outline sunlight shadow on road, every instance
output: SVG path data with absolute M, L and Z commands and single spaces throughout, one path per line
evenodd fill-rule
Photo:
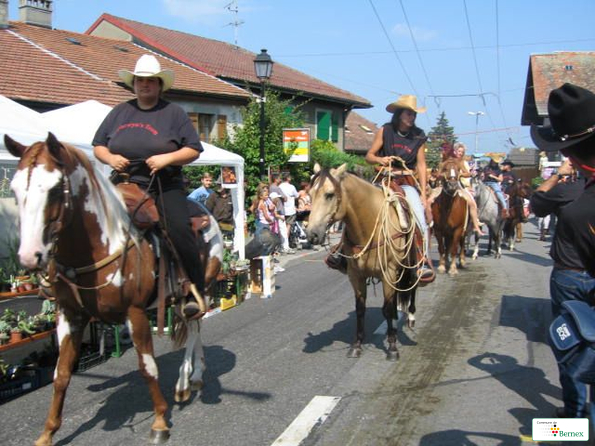
M 538 297 L 527 297 L 516 295 L 503 295 L 501 300 L 500 311 L 499 325 L 505 327 L 510 327 L 515 328 L 524 333 L 528 341 L 547 344 L 546 333 L 552 319 L 551 314 L 551 300 Z
M 479 444 L 487 444 L 485 439 L 490 439 L 495 441 L 488 443 L 494 446 L 520 446 L 522 443 L 520 438 L 508 435 L 496 433 L 465 431 L 454 429 L 450 430 L 433 432 L 422 437 L 418 446 L 475 446 Z M 477 443 L 473 441 L 473 437 L 477 437 L 484 440 Z
M 550 383 L 543 371 L 539 368 L 520 365 L 516 358 L 506 355 L 487 352 L 467 360 L 469 364 L 487 373 L 531 404 L 532 408 L 519 407 L 509 409 L 509 413 L 515 417 L 521 425 L 520 429 L 522 434 L 531 434 L 532 419 L 538 417 L 548 417 L 554 414 L 555 406 L 547 400 L 546 396 L 561 399 L 561 392 L 560 388 Z

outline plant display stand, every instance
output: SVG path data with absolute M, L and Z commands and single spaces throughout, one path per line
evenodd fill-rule
M 271 298 L 275 290 L 275 277 L 273 269 L 272 256 L 259 256 L 251 260 L 250 265 L 250 284 L 249 291 L 254 294 L 258 294 L 262 298 Z

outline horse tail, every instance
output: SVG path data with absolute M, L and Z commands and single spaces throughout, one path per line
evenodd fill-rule
M 173 325 L 173 329 L 171 334 L 171 338 L 173 343 L 173 348 L 178 349 L 184 346 L 187 340 L 188 336 L 188 324 L 195 322 L 185 320 L 181 315 L 178 308 L 176 306 L 176 311 L 174 311 Z

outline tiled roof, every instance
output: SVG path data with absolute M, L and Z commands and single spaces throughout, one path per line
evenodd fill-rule
M 33 43 L 25 39 L 16 27 L 0 30 L 0 46 L 3 50 L 0 54 L 0 94 L 15 100 L 42 102 L 57 104 L 72 104 L 91 99 L 95 99 L 108 105 L 112 105 L 133 98 L 132 94 L 126 90 L 104 79 L 85 73 Z
M 530 59 L 521 124 L 528 125 L 532 123 L 543 124 L 543 118 L 547 116 L 547 103 L 550 92 L 567 82 L 595 91 L 595 52 L 555 52 L 555 53 L 531 55 Z
M 221 78 L 236 81 L 258 84 L 259 81 L 254 72 L 254 62 L 255 54 L 230 44 L 160 27 L 154 26 L 107 14 L 103 14 L 86 32 L 90 34 L 103 21 L 108 22 L 133 36 L 136 41 L 152 48 L 197 69 L 205 71 Z M 368 108 L 372 105 L 366 99 L 326 83 L 286 66 L 276 62 L 273 69 L 273 73 L 270 81 L 271 85 L 288 92 L 297 93 L 303 92 L 309 95 L 352 105 L 358 108 Z
M 378 129 L 376 125 L 362 116 L 352 111 L 349 114 L 346 121 L 345 132 L 345 151 L 360 153 L 366 153 L 371 146 Z
M 93 99 L 112 106 L 125 100 L 131 99 L 134 95 L 124 88 L 117 74 L 118 69 L 133 69 L 138 58 L 148 50 L 128 42 L 119 42 L 115 44 L 113 40 L 65 31 L 49 29 L 25 24 L 21 22 L 11 22 L 8 29 L 0 31 L 0 44 L 3 50 L 0 56 L 0 73 L 2 80 L 0 84 L 0 93 L 13 99 L 30 100 L 60 104 L 72 104 L 86 100 Z M 158 55 L 162 68 L 175 71 L 176 79 L 172 92 L 175 90 L 208 96 L 228 97 L 245 101 L 251 96 L 248 92 L 231 84 Z

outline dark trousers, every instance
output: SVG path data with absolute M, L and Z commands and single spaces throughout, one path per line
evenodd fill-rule
M 553 319 L 566 311 L 562 306 L 562 302 L 570 300 L 577 300 L 584 301 L 591 305 L 592 294 L 595 289 L 595 279 L 591 277 L 584 271 L 567 270 L 554 267 L 550 277 L 550 289 Z M 573 417 L 587 417 L 590 410 L 591 412 L 591 417 L 595 416 L 593 408 L 595 395 L 595 386 L 590 386 L 573 378 L 571 371 L 566 369 L 562 364 L 559 364 L 560 380 L 565 410 L 567 414 Z M 589 393 L 591 397 L 590 405 L 588 399 Z
M 192 231 L 189 212 L 187 202 L 186 193 L 179 189 L 173 189 L 171 190 L 164 190 L 161 195 L 154 193 L 153 195 L 159 211 L 163 227 L 169 236 L 176 250 L 180 257 L 185 270 L 189 278 L 197 287 L 200 292 L 204 291 L 204 269 L 199 256 L 201 245 L 205 242 L 197 239 Z

